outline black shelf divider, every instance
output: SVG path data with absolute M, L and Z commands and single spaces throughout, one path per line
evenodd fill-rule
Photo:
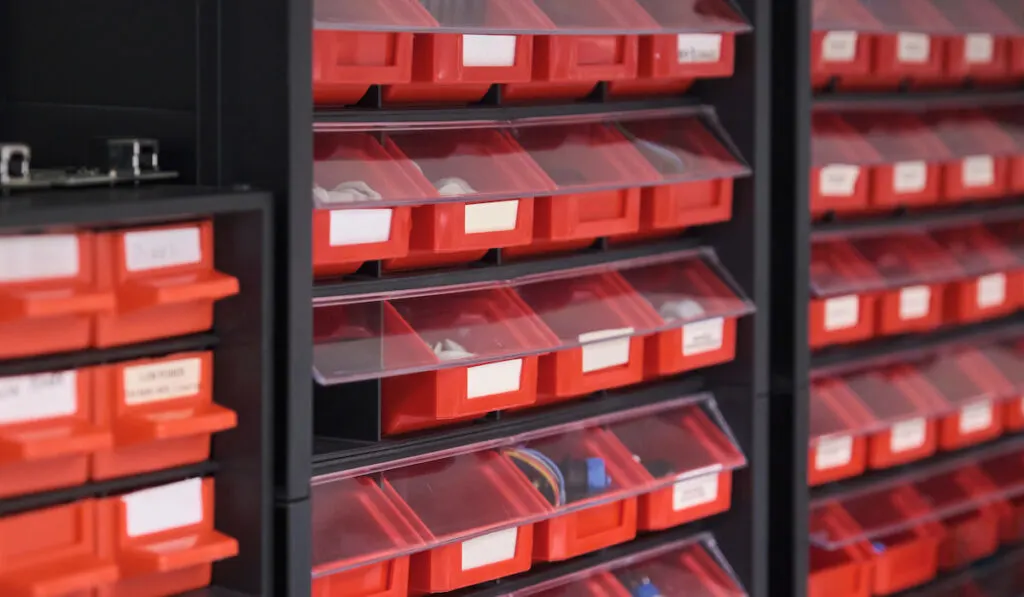
M 992 88 L 986 87 L 978 88 L 967 87 L 953 90 L 926 90 L 904 91 L 888 93 L 882 92 L 867 93 L 863 92 L 816 92 L 813 97 L 814 109 L 841 110 L 868 109 L 880 108 L 920 110 L 962 106 L 966 104 L 973 106 L 1000 106 L 1024 103 L 1024 89 L 1018 87 Z M 809 78 L 809 70 L 805 76 Z
M 855 219 L 832 219 L 815 222 L 812 226 L 812 238 L 825 238 L 833 235 L 847 237 L 859 234 L 871 234 L 917 228 L 938 228 L 978 222 L 985 223 L 1013 220 L 1024 217 L 1024 197 L 1017 196 L 984 203 L 971 203 L 949 207 L 923 210 L 901 210 Z

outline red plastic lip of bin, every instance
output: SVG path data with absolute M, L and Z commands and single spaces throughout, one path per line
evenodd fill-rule
M 418 122 L 320 122 L 314 125 L 314 135 L 365 134 L 383 148 L 389 138 L 413 133 L 479 136 L 479 129 L 489 129 L 499 133 L 488 159 L 501 159 L 514 171 L 533 170 L 518 178 L 519 187 L 458 195 L 442 196 L 430 189 L 434 181 L 425 181 L 395 194 L 375 189 L 382 197 L 320 205 L 333 210 L 376 208 L 406 205 L 479 202 L 592 193 L 605 191 L 667 186 L 688 182 L 749 176 L 751 171 L 731 140 L 717 123 L 712 108 L 697 106 L 628 112 L 520 119 L 509 121 Z M 541 165 L 545 160 L 559 170 L 574 170 L 578 166 L 565 157 L 580 153 L 618 164 L 620 155 L 636 162 L 636 167 L 629 168 L 621 166 L 597 172 L 577 171 L 578 176 L 571 180 L 546 171 Z M 412 160 L 384 153 L 399 165 L 407 177 L 422 178 Z M 468 158 L 467 148 L 456 144 L 454 157 Z M 322 176 L 330 174 L 329 161 L 316 165 Z M 487 160 L 480 160 L 478 168 L 488 168 Z
M 703 533 L 691 537 L 676 541 L 579 571 L 535 584 L 510 593 L 506 597 L 545 597 L 549 591 L 575 586 L 601 574 L 614 573 L 625 569 L 657 563 L 662 559 L 667 559 L 674 564 L 668 567 L 683 569 L 680 564 L 690 556 L 699 558 L 710 565 L 701 570 L 703 583 L 698 586 L 706 587 L 708 582 L 713 582 L 717 588 L 729 590 L 728 597 L 740 597 L 746 595 L 730 565 L 718 548 L 713 535 L 709 533 Z M 688 592 L 671 594 L 691 594 Z M 695 581 L 698 575 L 693 575 Z M 700 589 L 690 586 L 694 590 Z
M 313 482 L 314 519 L 330 521 L 337 508 L 328 496 L 337 494 L 334 483 L 351 484 L 357 478 L 374 480 L 379 474 L 381 490 L 393 507 L 388 527 L 410 529 L 403 547 L 400 536 L 376 537 L 376 545 L 384 544 L 384 549 L 373 548 L 371 553 L 359 554 L 360 549 L 334 546 L 318 552 L 327 557 L 334 555 L 342 559 L 316 562 L 316 575 L 323 576 L 454 543 L 511 528 L 532 524 L 601 504 L 638 496 L 706 473 L 708 466 L 655 480 L 636 478 L 625 479 L 626 487 L 603 496 L 554 508 L 534 490 L 525 476 L 500 450 L 566 432 L 587 435 L 584 430 L 601 428 L 619 421 L 638 420 L 648 417 L 668 417 L 686 421 L 689 413 L 704 412 L 714 419 L 713 423 L 733 447 L 734 458 L 723 457 L 714 470 L 731 470 L 747 464 L 728 427 L 720 417 L 710 395 L 698 395 L 602 416 L 445 451 L 318 477 Z M 512 507 L 510 516 L 480 511 L 482 517 L 469 521 L 466 517 L 458 518 L 463 528 L 453 528 L 450 516 L 438 516 L 438 508 L 449 507 L 460 500 L 425 501 L 423 494 L 407 504 L 408 492 L 429 487 L 439 490 L 446 470 L 459 471 L 480 466 L 478 473 L 492 481 L 492 488 L 503 496 L 501 506 Z M 616 461 L 628 460 L 628 451 L 607 433 L 598 433 L 604 445 L 620 456 Z M 322 546 L 342 539 L 327 524 L 320 526 L 315 543 Z M 396 546 L 393 550 L 386 549 L 389 541 Z M 378 528 L 377 533 L 387 533 L 386 529 Z M 395 483 L 402 483 L 396 492 Z M 371 543 L 366 539 L 358 545 Z
M 1024 455 L 1024 439 L 1009 444 L 997 445 L 980 455 L 971 455 L 933 465 L 918 466 L 912 471 L 897 478 L 885 479 L 867 486 L 862 486 L 841 495 L 812 501 L 811 508 L 812 523 L 811 544 L 825 549 L 834 550 L 866 540 L 870 540 L 901 532 L 929 522 L 941 520 L 1000 500 L 1024 495 L 1024 477 L 1017 478 L 1013 483 L 1001 484 L 989 478 L 984 490 L 960 500 L 939 500 L 918 488 L 938 479 L 969 469 L 979 469 L 983 474 L 987 467 L 998 466 L 999 459 L 1018 460 Z M 837 507 L 852 517 L 858 530 L 854 532 L 845 529 L 838 532 L 827 524 L 821 524 L 820 516 Z
M 323 385 L 483 364 L 582 346 L 577 336 L 558 339 L 543 321 L 544 312 L 539 312 L 524 299 L 527 294 L 544 298 L 544 304 L 559 305 L 561 321 L 583 318 L 587 312 L 598 308 L 612 313 L 619 304 L 630 307 L 628 321 L 616 319 L 610 329 L 618 331 L 615 337 L 638 337 L 716 318 L 735 318 L 751 313 L 754 307 L 708 249 L 681 251 L 622 261 L 486 283 L 421 289 L 415 291 L 327 298 L 314 300 L 314 376 Z M 534 339 L 514 348 L 501 346 L 480 354 L 470 352 L 456 359 L 440 360 L 415 330 L 399 315 L 403 301 L 451 301 L 456 294 L 498 304 L 488 296 L 505 296 L 507 319 L 486 324 L 518 328 Z M 579 279 L 591 277 L 617 279 L 616 272 L 699 260 L 718 280 L 723 296 L 709 296 L 709 307 L 703 313 L 668 321 L 646 317 L 643 309 L 633 308 L 643 300 L 626 284 L 604 284 L 584 302 L 573 302 L 570 291 Z M 474 327 L 471 322 L 452 329 L 448 338 L 456 341 Z

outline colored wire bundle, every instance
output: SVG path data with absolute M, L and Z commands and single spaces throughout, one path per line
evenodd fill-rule
M 551 489 L 553 506 L 565 505 L 567 496 L 564 475 L 558 466 L 547 456 L 536 450 L 521 447 L 506 450 L 506 455 L 510 458 L 536 483 L 539 477 Z

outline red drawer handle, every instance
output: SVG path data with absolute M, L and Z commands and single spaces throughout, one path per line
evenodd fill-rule
M 206 300 L 215 301 L 235 295 L 239 292 L 239 284 L 236 278 L 216 271 L 212 271 L 200 276 L 170 277 L 127 282 L 118 293 L 117 305 L 119 312 Z
M 54 291 L 30 291 L 0 295 L 0 322 L 7 322 L 19 320 L 95 313 L 112 310 L 115 306 L 114 295 L 107 293 L 87 293 L 70 290 L 56 290 Z
M 189 535 L 124 549 L 118 558 L 121 568 L 132 575 L 143 575 L 175 571 L 232 557 L 238 554 L 238 542 L 234 539 L 212 530 L 204 531 L 202 535 Z
M 54 561 L 0 578 L 0 593 L 6 597 L 60 597 L 85 591 L 115 582 L 119 576 L 116 564 L 104 562 L 94 557 L 84 557 L 73 560 Z
M 216 404 L 208 404 L 201 407 L 175 409 L 162 412 L 141 413 L 122 417 L 117 423 L 116 434 L 118 442 L 128 444 L 149 442 L 214 433 L 234 428 L 237 424 L 236 412 Z
M 70 433 L 61 433 L 61 429 L 36 429 L 9 433 L 0 437 L 0 461 L 36 461 L 88 453 L 110 448 L 113 442 L 110 434 L 85 423 L 76 423 Z

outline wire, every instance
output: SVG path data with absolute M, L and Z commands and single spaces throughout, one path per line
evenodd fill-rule
M 526 466 L 541 476 L 550 486 L 554 494 L 554 505 L 560 506 L 565 504 L 567 496 L 564 475 L 558 466 L 547 456 L 536 450 L 521 447 L 506 450 L 505 453 L 513 460 Z

